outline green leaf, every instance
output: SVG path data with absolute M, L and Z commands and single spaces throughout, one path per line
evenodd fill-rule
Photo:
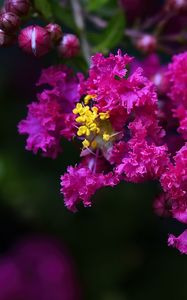
M 111 19 L 108 24 L 107 28 L 103 30 L 104 31 L 97 34 L 93 34 L 92 37 L 92 39 L 94 35 L 95 42 L 97 39 L 97 43 L 93 49 L 95 53 L 100 51 L 105 54 L 107 54 L 110 50 L 118 45 L 122 39 L 124 34 L 125 24 L 125 20 L 124 15 L 121 11 L 117 11 L 117 12 Z
M 74 18 L 72 13 L 71 6 L 62 6 L 62 5 L 59 0 L 51 0 L 51 2 L 52 10 L 55 21 L 57 21 L 63 24 L 73 31 L 77 31 L 76 24 L 75 26 Z
M 52 17 L 52 11 L 51 7 L 50 0 L 34 0 L 34 6 L 38 12 L 39 11 L 46 19 L 51 19 Z
M 88 1 L 87 9 L 89 12 L 94 11 L 96 11 L 103 7 L 105 5 L 107 5 L 110 0 L 91 0 L 93 1 Z

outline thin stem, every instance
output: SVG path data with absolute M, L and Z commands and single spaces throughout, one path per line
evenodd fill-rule
M 117 132 L 111 135 L 110 136 L 110 137 L 114 137 L 118 135 L 124 133 L 121 131 L 119 132 Z
M 154 25 L 158 22 L 160 22 L 158 21 L 164 17 L 163 15 L 163 11 L 162 11 L 157 14 L 147 19 L 141 27 L 142 30 L 146 30 L 153 26 Z
M 87 40 L 86 35 L 85 27 L 83 14 L 81 4 L 80 6 L 79 0 L 71 0 L 71 2 L 73 13 L 75 20 L 75 22 L 80 34 L 81 44 L 82 49 L 83 53 L 85 59 L 89 66 L 90 62 L 90 53 L 91 53 L 89 44 Z
M 94 175 L 95 174 L 97 165 L 97 161 L 99 153 L 99 149 L 97 149 L 96 152 L 95 161 L 93 171 Z
M 107 27 L 107 21 L 106 21 L 103 19 L 95 15 L 89 14 L 87 13 L 85 16 L 92 24 L 99 28 L 103 29 Z
M 133 29 L 127 29 L 129 28 L 125 29 L 125 33 L 124 31 L 125 35 L 126 35 L 132 38 L 137 38 L 142 36 L 143 34 L 143 33 L 137 30 Z
M 185 32 L 177 34 L 166 35 L 159 37 L 159 40 L 163 41 L 164 43 L 164 41 L 171 42 L 175 42 L 182 43 L 186 42 L 187 38 L 187 33 L 183 33 Z
M 171 19 L 171 18 L 175 16 L 176 14 L 175 12 L 171 12 L 169 13 L 165 16 L 166 17 L 162 19 L 158 24 L 158 25 L 155 30 L 155 35 L 158 36 L 159 36 L 164 29 L 164 28 Z

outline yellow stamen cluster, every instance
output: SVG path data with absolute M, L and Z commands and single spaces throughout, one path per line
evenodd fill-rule
M 84 148 L 88 148 L 90 145 L 94 150 L 97 146 L 97 142 L 94 138 L 100 135 L 101 135 L 103 141 L 108 142 L 110 138 L 109 134 L 103 130 L 102 126 L 102 122 L 108 119 L 109 119 L 109 113 L 107 112 L 98 112 L 98 108 L 95 106 L 91 107 L 85 104 L 95 97 L 91 95 L 87 95 L 84 99 L 84 104 L 78 103 L 77 103 L 76 107 L 73 111 L 74 114 L 77 115 L 76 122 L 80 124 L 77 133 L 78 136 L 85 136 L 89 138 L 87 140 L 87 138 L 83 140 L 82 145 L 83 143 Z

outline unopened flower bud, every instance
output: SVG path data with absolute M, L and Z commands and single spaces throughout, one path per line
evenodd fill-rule
M 165 194 L 161 194 L 158 198 L 157 197 L 153 203 L 153 207 L 154 211 L 158 216 L 163 217 L 167 217 L 171 216 L 171 204 L 167 198 L 166 198 Z
M 62 37 L 63 33 L 62 32 L 61 26 L 57 24 L 53 23 L 48 24 L 45 28 L 46 28 L 46 29 L 49 33 L 51 40 L 53 43 L 57 43 Z
M 77 55 L 80 49 L 80 44 L 79 40 L 76 35 L 72 34 L 65 34 L 62 39 L 58 47 L 58 49 L 59 55 L 64 57 L 69 58 L 73 57 Z
M 165 72 L 161 70 L 159 71 L 152 76 L 151 81 L 156 85 L 157 89 L 157 90 L 159 93 L 160 94 L 166 94 L 168 92 L 170 84 L 168 79 L 165 75 Z
M 5 7 L 7 12 L 12 12 L 20 16 L 23 16 L 27 14 L 29 10 L 30 6 L 30 1 L 28 0 L 6 0 L 5 3 Z
M 157 47 L 157 42 L 156 37 L 153 36 L 148 34 L 143 35 L 142 37 L 137 40 L 137 44 L 136 44 L 138 49 L 143 52 L 146 53 L 150 53 L 155 51 Z
M 186 12 L 187 10 L 187 1 L 185 0 L 168 0 L 167 2 L 166 0 L 165 10 L 168 11 L 175 10 L 173 11 L 182 12 Z
M 20 33 L 18 39 L 19 45 L 25 52 L 29 54 L 33 54 L 38 57 L 39 57 L 45 54 L 50 50 L 51 46 L 51 42 L 49 34 L 46 29 L 40 26 L 31 25 L 23 29 Z
M 1 29 L 0 30 L 0 47 L 5 47 L 10 45 L 14 43 L 15 41 L 15 36 L 11 34 L 7 33 Z
M 21 21 L 19 17 L 20 16 L 14 15 L 16 14 L 9 12 L 7 12 L 0 15 L 0 28 L 6 32 L 12 32 L 17 30 L 21 23 Z

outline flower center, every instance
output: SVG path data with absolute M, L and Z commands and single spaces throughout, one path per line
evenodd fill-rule
M 92 99 L 95 97 L 91 95 L 87 95 L 84 99 L 83 103 L 77 103 L 76 107 L 73 111 L 74 114 L 77 115 L 76 121 L 78 124 L 77 136 L 80 137 L 84 138 L 83 142 L 82 143 L 84 148 L 86 148 L 90 147 L 93 149 L 98 148 L 102 148 L 104 143 L 105 144 L 110 141 L 114 132 L 112 128 L 111 124 L 109 120 L 110 117 L 109 112 L 99 112 L 97 107 L 90 104 Z

